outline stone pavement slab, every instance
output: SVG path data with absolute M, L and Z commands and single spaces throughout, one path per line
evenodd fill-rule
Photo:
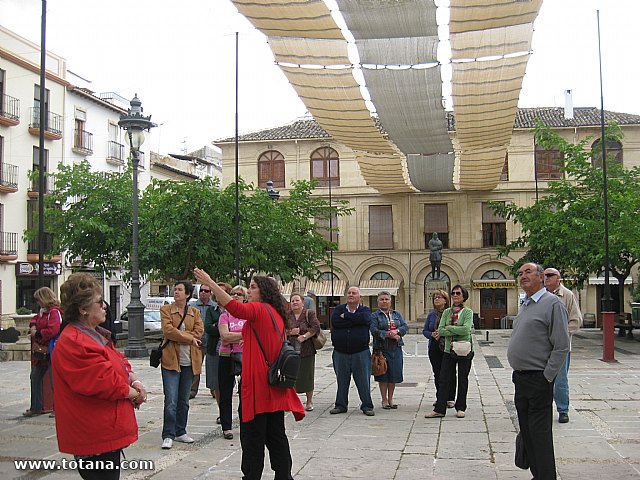
M 425 340 L 421 335 L 406 335 L 404 382 L 396 387 L 395 400 L 398 410 L 382 410 L 377 385 L 371 381 L 376 415 L 368 418 L 361 413 L 355 384 L 351 386 L 349 412 L 330 416 L 336 389 L 329 344 L 319 352 L 316 362 L 315 410 L 299 423 L 289 413 L 285 418 L 292 453 L 294 478 L 298 480 L 359 479 L 405 480 L 420 479 L 471 479 L 522 480 L 531 478 L 530 472 L 517 469 L 513 463 L 516 420 L 510 369 L 505 355 L 510 330 L 496 330 L 489 333 L 490 344 L 479 340 L 486 340 L 485 331 L 477 333 L 478 347 L 469 378 L 467 418 L 458 419 L 451 408 L 443 419 L 425 419 L 424 414 L 432 409 L 435 393 Z M 561 480 L 598 478 L 640 479 L 640 342 L 616 337 L 616 363 L 602 363 L 602 335 L 599 330 L 581 330 L 574 338 L 569 377 L 571 392 L 570 424 L 560 424 L 554 421 L 554 438 L 558 475 Z M 188 430 L 197 442 L 191 445 L 176 443 L 170 451 L 160 450 L 163 401 L 160 371 L 149 367 L 146 360 L 132 360 L 134 368 L 150 391 L 149 400 L 137 413 L 140 439 L 125 451 L 127 459 L 154 460 L 155 470 L 122 471 L 122 479 L 241 479 L 240 465 L 241 453 L 236 415 L 233 441 L 224 440 L 215 421 L 218 413 L 215 402 L 203 387 L 191 404 Z M 13 461 L 17 459 L 37 460 L 71 458 L 58 452 L 55 434 L 55 420 L 45 415 L 26 419 L 20 415 L 29 405 L 29 362 L 0 362 L 0 478 L 63 480 L 80 478 L 75 471 L 16 471 Z M 273 479 L 266 452 L 263 479 Z

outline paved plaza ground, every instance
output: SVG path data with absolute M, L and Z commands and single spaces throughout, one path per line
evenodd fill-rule
M 293 459 L 293 475 L 296 480 L 359 479 L 405 480 L 420 479 L 529 479 L 532 475 L 513 466 L 513 457 L 516 420 L 510 369 L 505 355 L 511 330 L 492 330 L 489 335 L 491 343 L 479 345 L 470 375 L 467 418 L 458 420 L 451 412 L 443 419 L 425 419 L 424 414 L 432 409 L 434 394 L 432 374 L 426 351 L 426 340 L 420 335 L 412 334 L 405 337 L 404 383 L 397 386 L 395 400 L 398 410 L 382 410 L 377 385 L 372 380 L 372 395 L 376 409 L 374 418 L 360 413 L 357 392 L 352 384 L 348 414 L 330 415 L 336 390 L 329 343 L 317 356 L 315 408 L 302 422 L 295 422 L 289 413 L 286 418 Z M 640 479 L 640 341 L 616 337 L 615 363 L 602 363 L 602 333 L 595 330 L 583 330 L 574 337 L 570 374 L 571 397 L 570 424 L 559 424 L 554 413 L 554 436 L 558 472 L 561 479 Z M 217 421 L 217 406 L 204 388 L 191 403 L 188 432 L 197 440 L 191 445 L 175 443 L 172 451 L 160 450 L 163 400 L 160 371 L 149 367 L 147 360 L 133 360 L 132 365 L 151 393 L 137 415 L 140 439 L 125 451 L 128 460 L 154 460 L 154 471 L 123 471 L 122 479 L 240 479 L 240 449 L 236 418 L 234 441 L 224 440 Z M 20 416 L 29 404 L 29 362 L 6 362 L 0 364 L 0 479 L 79 479 L 76 471 L 16 470 L 14 460 L 72 458 L 57 453 L 54 419 L 47 416 L 28 418 Z M 263 479 L 273 479 L 267 458 Z M 484 329 L 475 336 L 478 341 L 487 339 Z

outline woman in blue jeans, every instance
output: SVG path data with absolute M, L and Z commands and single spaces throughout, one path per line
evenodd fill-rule
M 204 326 L 198 309 L 187 305 L 193 291 L 193 286 L 190 281 L 180 280 L 174 286 L 174 297 L 175 303 L 160 307 L 162 328 L 166 346 L 163 351 L 161 362 L 164 398 L 164 419 L 162 435 L 163 440 L 162 449 L 171 449 L 174 440 L 185 443 L 193 443 L 193 439 L 189 436 L 186 430 L 189 407 L 190 390 L 194 374 L 200 374 L 202 363 L 202 353 L 200 349 L 200 339 L 204 331 Z

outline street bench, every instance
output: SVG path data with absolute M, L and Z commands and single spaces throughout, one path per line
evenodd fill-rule
M 623 313 L 616 315 L 614 326 L 614 328 L 618 328 L 618 337 L 624 337 L 626 333 L 627 338 L 634 339 L 632 331 L 634 329 L 640 329 L 640 325 L 636 324 L 632 319 L 632 315 L 629 313 Z

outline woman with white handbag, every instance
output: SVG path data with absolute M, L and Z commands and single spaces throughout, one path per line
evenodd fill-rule
M 457 364 L 457 374 L 458 382 L 455 406 L 457 418 L 464 418 L 467 405 L 468 377 L 471 368 L 472 360 L 474 354 L 473 349 L 472 331 L 473 327 L 473 312 L 471 308 L 465 307 L 464 303 L 469 297 L 468 291 L 460 285 L 455 285 L 451 291 L 452 306 L 444 311 L 440 320 L 438 331 L 440 336 L 445 338 L 445 346 L 440 375 L 440 383 L 437 394 L 436 404 L 433 411 L 426 414 L 424 418 L 437 418 L 445 416 L 452 374 Z

